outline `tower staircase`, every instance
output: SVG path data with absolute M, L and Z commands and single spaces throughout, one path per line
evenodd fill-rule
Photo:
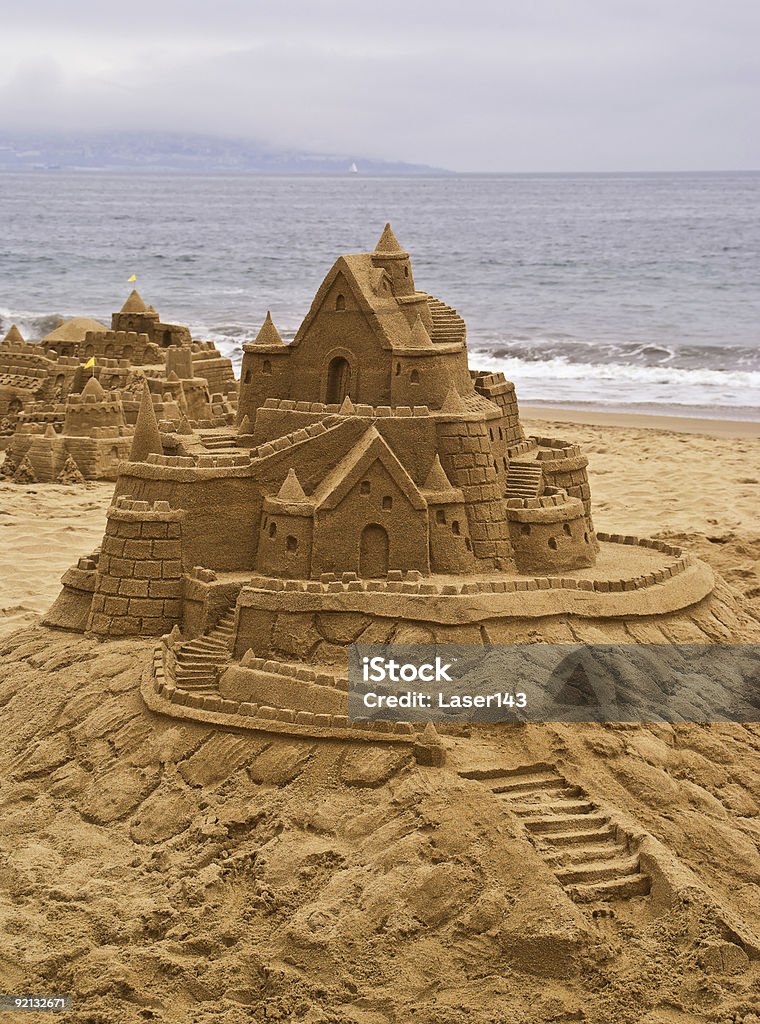
M 539 497 L 543 489 L 543 476 L 541 464 L 534 460 L 526 461 L 512 460 L 508 463 L 506 485 L 506 498 L 534 498 Z
M 229 661 L 232 651 L 234 636 L 235 608 L 234 602 L 222 616 L 214 627 L 202 636 L 183 643 L 175 648 L 175 682 L 177 687 L 196 692 L 216 692 L 218 670 Z
M 427 301 L 433 322 L 432 341 L 437 344 L 459 343 L 464 340 L 466 332 L 466 326 L 464 321 L 457 311 L 440 300 L 429 295 Z
M 205 448 L 210 452 L 214 453 L 237 449 L 238 445 L 238 435 L 233 432 L 227 432 L 223 433 L 215 432 L 206 432 L 200 431 L 200 438 Z
M 461 773 L 466 778 L 477 779 L 490 789 L 511 813 L 520 820 L 531 842 L 551 869 L 571 899 L 578 903 L 606 902 L 648 895 L 651 879 L 641 871 L 638 852 L 633 841 L 610 822 L 609 818 L 579 786 L 571 784 L 549 764 L 539 763 L 512 769 Z

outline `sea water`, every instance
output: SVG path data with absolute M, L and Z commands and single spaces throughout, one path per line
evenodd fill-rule
M 196 176 L 50 172 L 0 175 L 0 332 L 15 320 L 26 337 L 38 338 L 52 327 L 54 315 L 87 315 L 105 322 L 127 295 L 133 273 L 142 296 L 168 321 L 188 323 L 196 336 L 211 339 L 239 366 L 242 342 L 253 339 L 269 308 L 285 340 L 292 338 L 328 268 L 340 253 L 372 250 L 387 219 L 411 255 L 416 285 L 456 307 L 467 322 L 472 366 L 502 371 L 516 383 L 521 403 L 760 420 L 760 173 L 364 177 Z

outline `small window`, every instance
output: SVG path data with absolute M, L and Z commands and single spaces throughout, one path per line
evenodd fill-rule
M 286 539 L 286 550 L 289 552 L 297 552 L 298 548 L 298 541 L 296 537 L 290 534 Z
M 262 375 L 272 375 L 272 368 L 270 360 L 264 360 L 262 366 Z
M 393 501 L 391 496 L 387 495 L 382 497 L 382 508 L 385 510 L 390 510 L 392 507 Z
M 409 269 L 408 265 L 404 265 L 404 277 L 407 278 L 409 277 Z
M 564 523 L 566 524 L 563 524 L 563 531 L 565 535 L 570 536 L 572 535 L 571 527 L 568 523 Z
M 245 373 L 244 380 L 244 384 L 250 384 L 251 380 L 251 372 L 249 368 Z
M 416 369 L 411 371 L 410 378 L 410 384 L 419 384 L 419 373 Z
M 499 438 L 501 440 L 503 440 L 503 431 L 501 427 L 498 428 Z
M 589 536 L 587 532 L 584 532 L 584 543 L 588 544 L 590 543 L 589 538 Z
M 493 443 L 494 439 L 494 433 L 493 428 L 489 428 L 489 431 L 490 439 Z
M 531 531 L 530 525 L 526 523 L 522 523 L 520 527 L 520 533 L 525 536 L 530 535 Z
M 503 467 L 505 471 L 508 469 L 508 461 L 506 457 L 504 458 L 503 459 Z
M 445 511 L 442 509 L 438 509 L 435 515 L 436 523 L 441 524 L 445 524 L 446 520 L 445 515 Z
M 338 294 L 336 298 L 335 305 L 336 311 L 344 311 L 346 308 L 346 303 L 345 298 L 343 294 Z
M 364 495 L 370 494 L 371 490 L 371 486 L 369 480 L 363 480 L 360 485 L 360 493 Z
M 398 376 L 401 374 L 401 364 L 397 362 L 395 370 L 395 375 Z
M 461 531 L 460 530 L 460 524 L 458 520 L 453 520 L 451 526 L 452 532 L 455 536 L 459 536 Z
M 472 545 L 469 537 L 465 537 L 465 544 L 468 551 L 472 551 Z
M 268 534 L 270 538 L 275 538 L 277 531 L 277 526 L 274 521 L 269 524 L 268 530 Z
M 548 545 L 550 549 L 555 550 L 558 548 L 557 541 L 554 537 L 550 537 L 548 541 Z

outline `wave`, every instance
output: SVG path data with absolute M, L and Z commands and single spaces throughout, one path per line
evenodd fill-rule
M 12 311 L 6 308 L 0 307 L 0 341 L 5 335 L 14 322 L 26 341 L 35 341 L 40 339 L 60 325 L 64 317 L 58 314 L 44 314 L 25 311 Z

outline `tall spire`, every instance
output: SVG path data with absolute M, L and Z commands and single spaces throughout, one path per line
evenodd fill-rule
M 268 310 L 263 324 L 254 342 L 257 345 L 283 345 L 284 343 L 272 319 L 270 311 Z
M 277 499 L 281 501 L 292 502 L 303 502 L 307 500 L 305 494 L 296 474 L 295 469 L 291 467 L 277 495 Z
M 139 313 L 148 312 L 148 308 L 136 289 L 133 289 L 122 307 L 121 312 L 126 313 Z
M 385 227 L 375 248 L 375 253 L 403 253 L 405 252 L 399 243 L 391 227 L 390 223 L 386 223 Z
M 150 454 L 163 454 L 160 434 L 149 388 L 146 380 L 135 427 L 135 431 L 130 456 L 130 462 L 144 462 Z

